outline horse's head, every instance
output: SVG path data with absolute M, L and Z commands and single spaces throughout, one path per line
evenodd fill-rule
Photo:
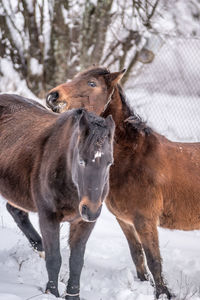
M 102 206 L 102 203 L 108 193 L 109 183 L 109 171 L 110 167 L 113 162 L 113 138 L 115 125 L 111 115 L 104 119 L 84 110 L 78 110 L 83 113 L 80 118 L 76 138 L 76 145 L 72 144 L 71 149 L 73 153 L 73 157 L 70 161 L 72 172 L 72 179 L 77 188 L 79 195 L 79 211 L 82 218 L 86 221 L 95 221 L 100 214 Z
M 89 111 L 92 111 L 99 115 L 103 112 L 110 100 L 115 87 L 120 80 L 123 76 L 125 69 L 119 72 L 112 73 L 104 68 L 97 67 L 93 67 L 77 75 L 70 81 L 66 83 L 60 85 L 52 89 L 47 96 L 46 100 L 47 106 L 55 112 L 59 112 L 60 113 L 72 108 L 85 108 Z

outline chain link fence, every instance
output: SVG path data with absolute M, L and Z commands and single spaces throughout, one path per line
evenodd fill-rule
M 164 135 L 173 141 L 194 142 L 200 141 L 200 39 L 194 38 L 183 38 L 167 37 L 166 41 L 162 44 L 155 54 L 155 58 L 151 64 L 147 64 L 142 66 L 137 76 L 133 76 L 126 87 L 126 91 L 127 97 L 135 111 L 153 128 L 158 132 Z

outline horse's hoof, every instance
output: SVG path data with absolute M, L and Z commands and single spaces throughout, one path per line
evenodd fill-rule
M 165 294 L 161 294 L 158 299 L 161 300 L 167 300 L 171 298 L 167 298 L 169 297 Z
M 33 247 L 34 252 L 35 252 L 40 255 L 38 256 L 44 259 L 45 259 L 45 251 L 39 251 L 34 248 Z
M 167 287 L 163 285 L 163 286 L 156 287 L 156 299 L 163 300 L 165 300 L 172 299 L 172 295 L 169 291 Z
M 49 281 L 47 284 L 45 292 L 47 294 L 52 294 L 56 297 L 59 297 L 59 294 L 58 289 L 54 284 L 53 282 Z
M 40 252 L 44 251 L 44 249 L 41 241 L 36 242 L 38 241 L 31 241 L 31 243 L 30 241 L 31 245 L 35 251 Z
M 80 300 L 80 296 L 79 293 L 75 294 L 77 293 L 71 294 L 66 292 L 65 295 L 65 300 Z M 82 298 L 81 300 L 83 300 Z
M 80 300 L 80 297 L 78 296 L 72 296 L 66 295 L 65 298 L 65 300 Z
M 37 251 L 40 257 L 44 259 L 45 259 L 45 252 L 43 251 Z
M 149 279 L 149 274 L 137 272 L 137 277 L 142 281 L 148 281 Z

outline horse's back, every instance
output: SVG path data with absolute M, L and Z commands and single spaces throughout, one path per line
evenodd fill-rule
M 26 109 L 30 109 L 37 108 L 41 110 L 47 111 L 45 107 L 36 101 L 28 98 L 25 98 L 21 96 L 13 94 L 0 94 L 0 114 L 3 112 L 10 112 L 10 113 Z
M 160 150 L 162 154 L 163 160 L 165 164 L 165 168 L 166 172 L 169 172 L 170 178 L 174 180 L 178 176 L 183 179 L 183 178 L 190 179 L 198 178 L 200 180 L 200 142 L 194 143 L 190 143 L 172 142 L 166 139 L 160 143 Z

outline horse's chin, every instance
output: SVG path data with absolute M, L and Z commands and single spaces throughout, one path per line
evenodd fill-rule
M 51 107 L 51 110 L 56 113 L 62 113 L 68 110 L 67 108 L 67 104 L 65 102 L 61 102 L 56 105 Z
M 82 214 L 81 211 L 79 211 L 81 218 L 84 222 L 91 223 L 92 223 L 96 222 L 99 216 L 97 216 L 97 217 L 93 219 L 89 219 L 87 215 Z
M 60 113 L 60 111 L 59 107 L 55 106 L 56 107 L 52 107 L 51 110 L 56 113 Z
M 89 220 L 83 216 L 81 215 L 82 220 L 85 222 L 91 223 L 95 223 L 96 222 L 98 218 L 97 218 L 93 220 Z

